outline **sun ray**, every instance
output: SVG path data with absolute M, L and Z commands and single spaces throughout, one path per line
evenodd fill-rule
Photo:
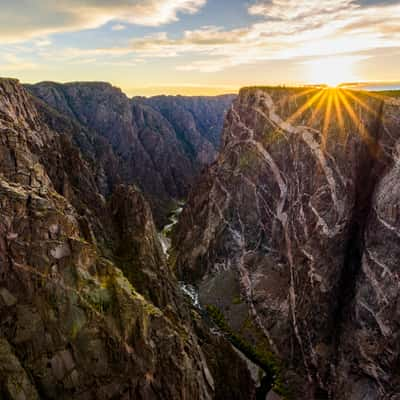
M 341 104 L 340 105 L 339 98 L 339 91 L 342 89 L 338 89 L 334 92 L 333 101 L 337 119 L 339 123 L 339 129 L 340 127 L 339 135 L 341 140 L 343 140 L 342 144 L 345 144 L 347 136 L 345 130 L 345 126 L 344 121 Z
M 368 91 L 368 95 L 376 99 L 383 101 L 390 99 L 390 96 L 385 95 L 378 92 Z M 351 89 L 347 89 L 348 93 Z M 353 90 L 353 92 L 357 92 L 355 91 Z
M 322 92 L 324 92 L 317 105 L 312 111 L 312 113 L 308 121 L 307 122 L 307 126 L 312 126 L 312 125 L 315 121 L 319 113 L 320 112 L 328 94 L 329 93 L 325 90 Z
M 312 89 L 302 92 L 303 93 L 301 97 L 302 97 L 306 94 L 313 92 L 314 90 L 318 90 L 318 92 L 316 93 L 311 97 L 299 108 L 292 114 L 287 118 L 284 121 L 284 123 L 291 123 L 314 104 L 322 94 L 323 90 L 316 88 L 312 88 Z M 277 128 L 273 133 L 272 135 L 275 136 L 281 129 L 282 128 Z
M 292 122 L 303 114 L 306 110 L 310 109 L 313 104 L 317 101 L 319 97 L 323 94 L 323 90 L 317 90 L 319 91 L 310 98 L 299 108 L 290 116 L 284 121 L 288 123 Z
M 329 128 L 331 120 L 332 108 L 333 94 L 332 90 L 336 90 L 334 89 L 329 89 L 327 97 L 327 105 L 325 111 L 324 122 L 322 132 L 321 142 L 321 146 L 323 150 L 326 148 L 327 141 Z
M 367 145 L 371 153 L 376 155 L 378 150 L 377 151 L 376 141 L 372 138 L 367 129 L 361 120 L 357 116 L 355 112 L 349 103 L 345 95 L 341 92 L 339 92 L 339 96 L 341 101 L 345 108 L 345 109 L 352 120 L 358 127 L 360 132 L 360 136 L 364 141 Z
M 294 102 L 297 107 L 297 100 L 319 89 L 315 87 L 311 87 L 313 88 L 307 88 L 299 92 L 296 92 L 290 95 L 285 98 L 285 103 L 290 104 Z M 288 119 L 284 122 L 289 122 L 294 120 L 298 115 L 295 114 L 300 110 L 298 108 L 293 114 L 288 117 Z
M 346 96 L 348 96 L 355 101 L 368 112 L 371 114 L 376 116 L 377 114 L 376 110 L 373 110 L 371 107 L 358 97 L 357 97 L 355 93 L 349 90 L 344 89 L 344 92 Z
M 311 88 L 306 88 L 300 92 L 299 93 L 295 93 L 289 96 L 288 99 L 291 100 L 295 100 L 300 98 L 312 92 L 320 90 L 319 88 L 313 87 Z

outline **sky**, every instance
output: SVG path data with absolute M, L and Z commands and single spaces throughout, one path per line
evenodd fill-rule
M 180 94 L 213 94 L 237 91 L 239 87 L 253 85 L 302 84 L 323 83 L 334 85 L 343 82 L 400 81 L 400 0 L 128 0 L 1 0 L 0 29 L 0 76 L 14 77 L 29 83 L 44 81 L 107 81 L 119 87 L 129 95 Z

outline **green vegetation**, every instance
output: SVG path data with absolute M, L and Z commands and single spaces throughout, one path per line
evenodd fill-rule
M 326 85 L 307 85 L 297 86 L 273 85 L 267 86 L 250 86 L 244 87 L 240 89 L 240 94 L 243 94 L 247 92 L 251 92 L 255 90 L 289 90 L 287 89 L 298 91 L 303 91 L 306 89 L 311 89 L 315 88 L 317 91 L 317 89 L 321 89 L 321 87 L 326 87 Z
M 270 128 L 266 127 L 263 135 L 262 142 L 265 147 L 267 147 L 270 145 L 275 144 L 279 142 L 283 139 L 284 139 L 283 131 L 280 129 L 276 129 L 271 131 Z
M 243 303 L 242 298 L 241 300 L 240 296 L 235 296 L 232 300 L 232 304 L 236 305 L 241 304 Z
M 257 153 L 249 149 L 249 150 L 242 152 L 239 159 L 239 166 L 240 170 L 256 168 L 258 164 Z
M 389 90 L 385 91 L 381 91 L 377 92 L 379 94 L 384 96 L 395 97 L 400 97 L 400 90 Z
M 272 388 L 274 391 L 285 399 L 290 399 L 290 392 L 283 382 L 281 371 L 281 367 L 279 362 L 272 352 L 258 346 L 254 346 L 236 332 L 234 332 L 226 320 L 222 312 L 216 307 L 212 305 L 207 305 L 206 310 L 209 316 L 212 320 L 226 336 L 229 341 L 252 361 L 263 369 L 270 379 Z
M 112 304 L 112 297 L 108 289 L 106 288 L 100 288 L 90 291 L 87 295 L 87 299 L 99 313 L 106 313 L 110 308 Z

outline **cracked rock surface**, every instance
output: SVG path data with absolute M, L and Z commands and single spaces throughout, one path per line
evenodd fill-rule
M 221 152 L 216 162 L 204 172 L 191 192 L 173 239 L 173 247 L 177 249 L 175 265 L 180 279 L 199 286 L 201 304 L 217 307 L 222 312 L 232 328 L 251 344 L 267 347 L 280 360 L 284 381 L 296 398 L 318 399 L 327 398 L 356 400 L 395 399 L 400 390 L 398 326 L 400 322 L 398 314 L 400 229 L 399 222 L 399 172 L 400 100 L 361 92 L 312 88 L 244 88 L 231 108 L 225 121 Z
M 255 386 L 246 363 L 223 338 L 211 335 L 194 310 L 189 309 L 178 288 L 178 284 L 163 255 L 149 206 L 144 197 L 134 186 L 117 184 L 107 196 L 101 191 L 104 177 L 98 163 L 88 156 L 92 145 L 80 125 L 38 102 L 16 80 L 0 79 L 0 398 L 16 400 L 59 399 L 99 400 L 104 399 L 233 399 L 254 398 Z M 108 150 L 105 144 L 100 155 L 106 156 Z M 80 140 L 82 147 L 75 145 Z
M 78 136 L 75 128 L 75 143 L 98 163 L 103 184 L 102 189 L 104 193 L 111 191 L 116 184 L 123 183 L 135 184 L 143 191 L 151 206 L 158 226 L 166 225 L 168 213 L 173 209 L 174 201 L 185 198 L 194 179 L 203 168 L 215 160 L 219 144 L 225 113 L 235 96 L 231 95 L 208 97 L 163 96 L 148 98 L 137 97 L 130 99 L 117 88 L 103 82 L 61 84 L 49 82 L 44 82 L 34 85 L 28 85 L 27 89 L 47 104 L 80 126 L 82 133 Z

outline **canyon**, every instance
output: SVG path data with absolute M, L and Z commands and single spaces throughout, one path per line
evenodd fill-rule
M 175 202 L 186 198 L 194 178 L 206 166 L 216 159 L 225 113 L 236 95 L 225 95 L 213 97 L 158 96 L 146 99 L 138 97 L 130 99 L 119 89 L 107 83 L 98 82 L 61 84 L 50 82 L 45 82 L 34 85 L 28 85 L 27 89 L 46 104 L 76 123 L 85 131 L 85 143 L 78 137 L 76 144 L 100 165 L 98 174 L 102 179 L 102 193 L 108 195 L 115 184 L 122 182 L 138 185 L 149 201 L 158 226 L 165 224 L 167 216 L 175 206 Z
M 322 399 L 397 399 L 400 392 L 398 369 L 400 350 L 398 344 L 398 299 L 399 287 L 398 256 L 400 227 L 398 206 L 399 184 L 400 100 L 371 93 L 329 88 L 266 88 L 243 88 L 227 117 L 222 138 L 223 144 L 218 160 L 201 177 L 190 195 L 173 238 L 175 266 L 179 278 L 198 286 L 200 303 L 209 308 L 227 330 L 235 333 L 236 341 L 252 344 L 260 360 L 268 359 L 279 375 L 279 384 L 287 388 L 293 398 Z
M 221 399 L 400 400 L 399 292 L 400 214 L 400 98 L 388 94 L 315 87 L 248 87 L 236 95 L 209 97 L 162 96 L 131 99 L 109 83 L 42 83 L 26 86 L 13 79 L 0 79 L 0 399 Z
M 1 79 L 0 84 L 0 322 L 0 397 L 6 399 L 235 399 L 255 397 L 256 383 L 248 362 L 220 335 L 213 335 L 183 295 L 162 251 L 150 206 L 139 188 L 125 183 L 115 183 L 107 198 L 102 194 L 103 174 L 101 161 L 112 151 L 104 141 L 100 153 L 104 158 L 99 160 L 88 157 L 93 143 L 81 125 L 39 102 L 15 80 Z

